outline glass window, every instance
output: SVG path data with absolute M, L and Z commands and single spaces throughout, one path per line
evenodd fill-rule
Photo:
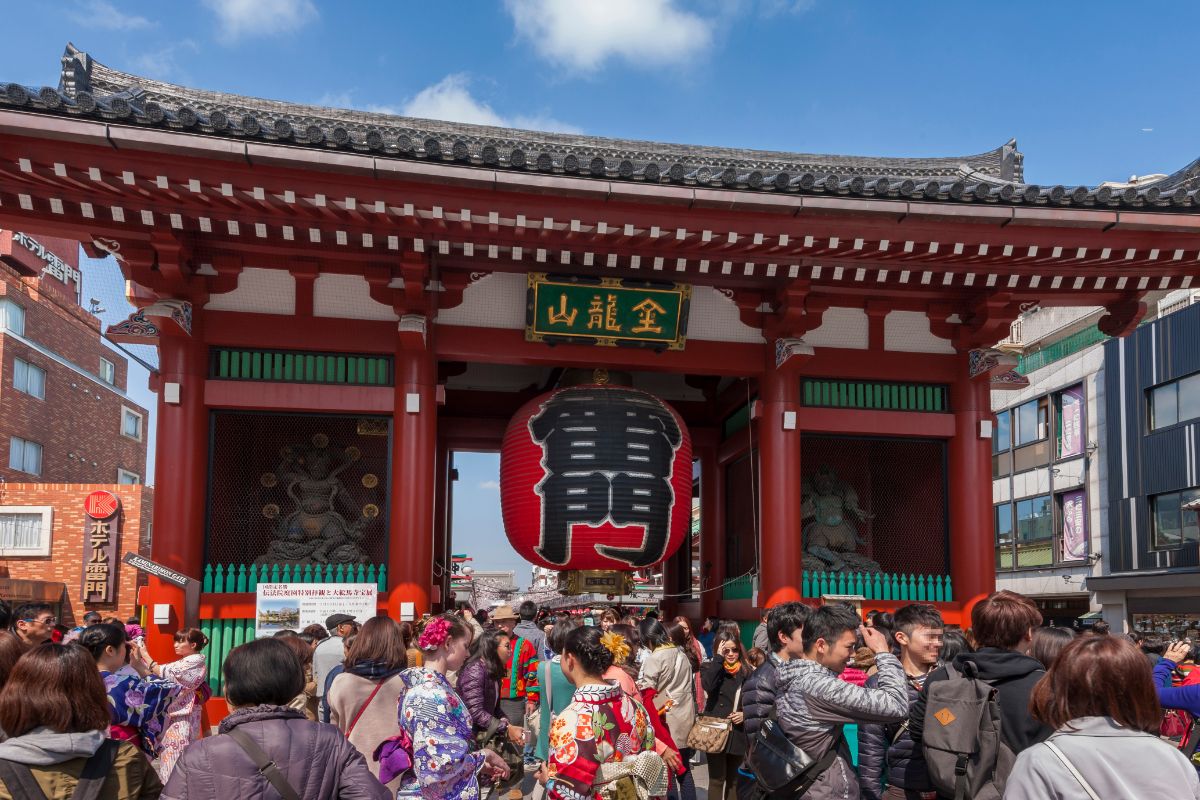
M 141 483 L 140 476 L 136 473 L 119 468 L 118 467 L 117 476 L 117 483 L 119 484 L 136 485 Z
M 24 556 L 49 555 L 52 517 L 52 508 L 47 506 L 8 506 L 0 508 L 0 556 Z
M 122 435 L 139 440 L 142 438 L 142 415 L 127 408 L 123 408 Z
M 1200 418 L 1200 372 L 1178 381 L 1178 416 L 1180 421 Z
M 1154 429 L 1176 424 L 1179 420 L 1178 411 L 1178 398 L 1177 387 L 1175 383 L 1170 383 L 1151 390 L 1151 428 Z
M 106 384 L 115 385 L 115 363 L 104 358 L 100 358 L 100 365 L 99 376 Z
M 34 475 L 40 475 L 42 464 L 42 445 L 15 437 L 10 438 L 9 469 L 25 472 Z
M 45 391 L 46 371 L 21 359 L 14 359 L 14 368 L 13 383 L 14 389 L 30 395 L 39 399 L 45 399 Z
M 1053 564 L 1053 551 L 1054 535 L 1051 498 L 1047 495 L 1018 501 L 1016 505 L 1016 529 L 1017 567 L 1043 566 Z
M 1195 506 L 1200 504 L 1200 488 L 1193 488 L 1184 491 L 1162 494 L 1151 498 L 1151 517 L 1153 536 L 1153 547 L 1157 549 L 1172 549 L 1180 547 L 1186 543 L 1200 541 L 1200 520 Z
M 1013 410 L 1013 426 L 1014 444 L 1018 447 L 1048 438 L 1048 401 L 1045 397 L 1025 403 Z
M 1013 557 L 1013 527 L 1012 504 L 1007 503 L 995 506 L 994 512 L 995 516 L 996 564 L 996 569 L 1010 569 L 1014 566 Z
M 995 426 L 993 436 L 993 452 L 997 453 L 1005 451 L 1009 449 L 1011 445 L 1011 415 L 1010 411 L 1006 410 L 997 413 Z
M 10 300 L 0 301 L 0 327 L 19 336 L 23 336 L 25 331 L 25 312 L 23 308 Z

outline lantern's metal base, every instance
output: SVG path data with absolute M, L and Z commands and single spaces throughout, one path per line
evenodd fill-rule
M 560 572 L 558 591 L 565 595 L 577 595 L 591 593 L 615 595 L 632 594 L 634 585 L 632 573 L 613 570 L 577 570 Z

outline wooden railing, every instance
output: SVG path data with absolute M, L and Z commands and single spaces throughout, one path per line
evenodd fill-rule
M 254 593 L 259 583 L 375 583 L 382 594 L 387 588 L 386 565 L 338 565 L 310 566 L 239 564 L 209 564 L 204 567 L 201 591 L 205 594 L 229 594 Z M 243 618 L 201 619 L 200 628 L 210 641 L 205 651 L 208 673 L 207 681 L 214 694 L 221 695 L 223 690 L 221 668 L 230 649 L 253 639 L 255 635 L 255 618 Z
M 802 596 L 806 598 L 819 598 L 826 595 L 857 595 L 869 600 L 920 602 L 953 602 L 953 591 L 951 577 L 943 575 L 926 575 L 891 573 L 866 574 L 857 572 L 852 574 L 804 571 L 802 577 Z M 751 599 L 753 589 L 751 576 L 743 576 L 732 581 L 723 588 L 723 599 L 730 600 Z

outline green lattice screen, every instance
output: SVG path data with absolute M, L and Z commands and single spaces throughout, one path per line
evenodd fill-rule
M 212 353 L 211 376 L 218 379 L 374 386 L 392 386 L 392 359 L 383 356 L 287 351 L 214 348 Z
M 882 410 L 937 412 L 949 411 L 948 391 L 945 385 L 842 380 L 803 379 L 802 398 L 804 406 Z

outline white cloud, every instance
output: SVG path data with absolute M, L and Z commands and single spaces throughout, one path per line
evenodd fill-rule
M 159 49 L 142 51 L 132 62 L 132 66 L 140 74 L 161 80 L 170 80 L 183 81 L 181 69 L 178 60 L 179 55 L 185 51 L 195 53 L 199 51 L 199 46 L 194 40 L 185 39 L 178 42 Z
M 1154 128 L 1150 127 L 1143 127 L 1145 128 L 1141 128 L 1141 132 L 1153 132 Z
M 204 0 L 205 5 L 217 15 L 224 37 L 231 41 L 247 36 L 268 36 L 294 32 L 318 17 L 318 11 L 312 0 Z
M 490 105 L 471 94 L 468 75 L 459 73 L 449 75 L 437 83 L 427 87 L 406 102 L 399 112 L 406 116 L 502 127 L 526 128 L 533 130 L 573 133 L 581 133 L 579 128 L 546 115 L 524 115 L 504 116 L 495 111 Z
M 481 489 L 495 491 L 499 491 L 500 486 L 498 481 L 494 480 L 490 480 L 479 483 L 479 487 Z
M 356 89 L 327 92 L 316 101 L 316 105 L 334 108 L 352 109 L 377 113 L 509 128 L 520 128 L 538 131 L 568 133 L 582 133 L 580 128 L 545 114 L 527 114 L 505 115 L 494 110 L 490 104 L 471 94 L 469 76 L 463 72 L 446 76 L 440 81 L 423 89 L 400 106 L 361 102 L 355 99 Z
M 760 7 L 760 12 L 763 16 L 770 17 L 785 14 L 801 15 L 813 9 L 816 4 L 816 0 L 762 0 Z
M 145 17 L 123 13 L 107 0 L 84 0 L 76 4 L 76 10 L 70 12 L 69 16 L 76 21 L 104 30 L 125 31 L 142 30 L 152 27 L 153 23 Z
M 543 57 L 561 66 L 584 72 L 594 71 L 611 58 L 621 58 L 635 66 L 652 67 L 683 63 L 709 47 L 713 39 L 714 21 L 677 7 L 675 0 L 606 0 L 602 2 L 579 2 L 575 0 L 505 0 L 505 6 L 513 20 L 518 36 L 528 42 Z

